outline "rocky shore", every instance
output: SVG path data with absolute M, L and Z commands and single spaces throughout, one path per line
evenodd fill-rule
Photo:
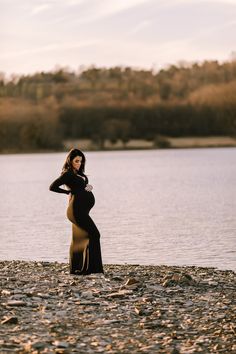
M 0 261 L 1 300 L 0 353 L 128 353 L 227 353 L 236 352 L 235 301 L 235 273 L 229 270 L 224 271 L 213 268 L 165 266 L 117 265 L 104 265 L 104 274 L 94 274 L 83 276 L 69 275 L 68 264 L 55 262 Z

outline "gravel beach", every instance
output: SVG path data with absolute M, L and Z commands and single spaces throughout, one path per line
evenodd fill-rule
M 0 353 L 128 353 L 231 353 L 236 352 L 235 299 L 235 272 L 213 268 L 190 266 L 183 267 L 175 266 L 111 265 L 104 265 L 104 274 L 95 274 L 80 276 L 70 275 L 68 264 L 55 262 L 17 261 L 0 261 L 1 300 Z

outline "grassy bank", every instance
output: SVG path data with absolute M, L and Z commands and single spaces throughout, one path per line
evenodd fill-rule
M 174 149 L 183 148 L 181 149 L 190 148 L 203 148 L 236 147 L 236 138 L 224 136 L 206 137 L 184 137 L 179 138 L 165 137 L 160 136 L 162 137 L 158 137 L 156 141 L 150 141 L 139 139 L 133 139 L 129 141 L 125 144 L 121 141 L 117 141 L 116 143 L 112 143 L 106 139 L 103 148 L 100 147 L 91 140 L 89 139 L 72 139 L 63 141 L 63 148 L 55 150 L 56 149 L 36 149 L 32 150 L 26 149 L 2 149 L 0 154 L 25 153 L 47 153 L 67 151 L 72 148 L 79 148 L 84 151 L 102 151 L 106 150 L 110 151 L 115 150 L 135 150 L 158 149 Z
M 128 141 L 125 145 L 122 141 L 118 141 L 114 144 L 106 140 L 104 144 L 104 149 L 112 150 L 135 149 L 144 149 L 167 148 L 193 148 L 216 147 L 236 147 L 236 138 L 224 136 L 216 136 L 214 137 L 184 137 L 178 138 L 164 137 L 160 137 L 155 141 L 150 141 L 138 139 Z M 83 150 L 99 150 L 98 146 L 88 139 L 83 139 L 79 140 L 68 140 L 64 141 L 65 150 L 75 147 L 79 147 Z

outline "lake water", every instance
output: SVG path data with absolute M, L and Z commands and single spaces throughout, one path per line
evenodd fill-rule
M 221 269 L 236 269 L 236 148 L 204 149 L 148 150 L 101 152 L 86 152 L 87 162 L 86 169 L 97 202 L 91 211 L 91 215 L 100 231 L 103 262 L 121 264 L 192 265 L 217 267 Z M 49 153 L 41 154 L 0 155 L 1 166 L 0 183 L 1 199 L 0 216 L 1 220 L 0 241 L 0 260 L 8 259 L 58 261 L 67 262 L 71 235 L 71 225 L 65 216 L 68 200 L 67 195 L 50 192 L 48 188 L 52 181 L 60 175 L 61 168 L 67 153 Z

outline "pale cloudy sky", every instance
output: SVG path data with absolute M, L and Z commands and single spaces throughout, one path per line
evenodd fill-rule
M 76 71 L 81 65 L 112 66 L 117 65 L 159 69 L 169 64 L 175 63 L 181 60 L 191 61 L 214 60 L 224 61 L 229 59 L 232 52 L 236 50 L 236 0 L 69 0 L 0 0 L 0 42 L 1 46 L 0 59 L 0 71 L 7 73 L 29 73 L 54 69 L 56 65 L 67 66 Z

